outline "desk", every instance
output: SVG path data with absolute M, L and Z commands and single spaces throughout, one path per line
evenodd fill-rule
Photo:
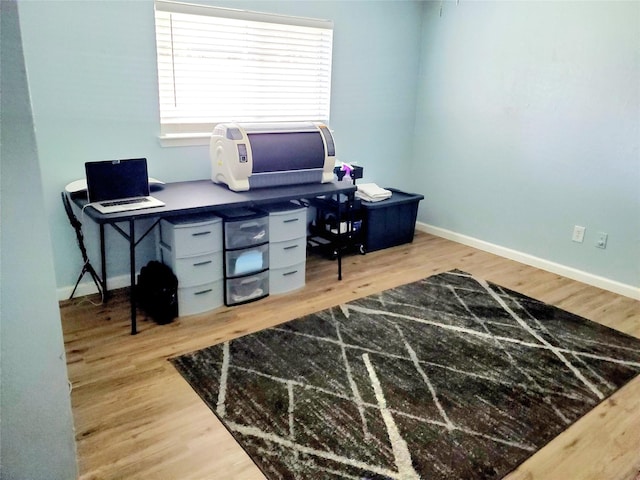
M 210 180 L 200 180 L 165 184 L 152 192 L 153 196 L 164 202 L 166 206 L 149 209 L 109 214 L 103 214 L 90 207 L 83 212 L 100 226 L 101 280 L 103 291 L 107 294 L 106 247 L 105 242 L 105 225 L 110 225 L 129 242 L 130 262 L 130 272 L 131 334 L 137 334 L 136 317 L 135 276 L 135 250 L 140 241 L 150 233 L 163 217 L 219 211 L 232 208 L 253 207 L 292 200 L 344 194 L 352 201 L 357 187 L 349 182 L 336 182 L 321 184 L 310 184 L 257 189 L 244 192 L 233 192 L 224 185 L 215 184 Z M 137 240 L 135 234 L 135 222 L 142 219 L 155 219 L 154 223 Z M 71 194 L 71 199 L 78 207 L 83 208 L 87 202 L 86 194 Z M 338 249 L 338 279 L 342 279 L 342 249 Z M 128 231 L 124 230 L 117 223 L 128 222 Z

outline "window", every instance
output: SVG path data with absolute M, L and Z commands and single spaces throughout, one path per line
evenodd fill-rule
M 155 12 L 161 131 L 161 139 L 167 140 L 200 137 L 206 144 L 215 124 L 222 122 L 263 122 L 308 120 L 329 122 L 333 26 L 331 21 L 285 16 L 156 0 Z

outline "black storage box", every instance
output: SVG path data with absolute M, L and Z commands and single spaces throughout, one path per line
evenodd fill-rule
M 361 201 L 361 205 L 363 217 L 362 227 L 364 231 L 364 248 L 368 252 L 412 242 L 414 235 L 419 201 L 424 199 L 423 195 L 402 192 L 392 188 L 386 188 L 393 193 L 390 198 L 376 202 Z

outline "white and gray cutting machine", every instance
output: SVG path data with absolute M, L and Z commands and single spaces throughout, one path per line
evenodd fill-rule
M 315 183 L 324 183 L 332 181 L 334 177 L 333 169 L 335 164 L 335 146 L 332 134 L 326 125 L 313 122 L 283 122 L 281 123 L 227 123 L 219 124 L 215 127 L 210 140 L 211 178 L 213 182 L 226 184 L 232 191 L 245 191 L 256 188 Z

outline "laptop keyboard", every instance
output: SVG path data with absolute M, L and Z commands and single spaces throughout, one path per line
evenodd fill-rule
M 135 198 L 137 199 L 122 200 L 107 202 L 101 202 L 102 205 L 106 207 L 122 205 L 135 204 L 140 203 L 147 202 L 150 200 L 146 198 Z

